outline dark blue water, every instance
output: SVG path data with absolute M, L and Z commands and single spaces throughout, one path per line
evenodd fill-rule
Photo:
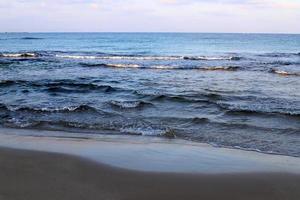
M 1 33 L 0 38 L 0 126 L 5 127 L 35 129 L 59 130 L 97 134 L 125 134 L 175 137 L 229 147 L 240 148 L 287 155 L 300 156 L 300 35 L 242 34 L 125 33 Z

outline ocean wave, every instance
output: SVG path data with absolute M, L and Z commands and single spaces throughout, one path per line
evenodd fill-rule
M 201 56 L 184 56 L 183 59 L 186 60 L 205 60 L 209 61 L 212 60 L 210 61 L 219 60 L 229 60 L 236 61 L 241 60 L 241 57 L 233 56 L 221 56 L 217 57 Z
M 84 85 L 82 86 L 74 84 L 75 87 L 66 87 L 62 85 L 63 86 L 49 86 L 48 88 L 44 89 L 49 92 L 62 93 L 87 93 L 92 91 L 99 90 L 106 92 L 111 92 L 117 90 L 111 86 L 107 85 Z
M 119 68 L 140 68 L 140 65 L 136 64 L 113 64 L 97 63 L 99 64 L 95 63 L 81 63 L 79 64 L 85 67 L 104 67 Z
M 300 76 L 300 73 L 292 72 L 285 71 L 283 70 L 273 69 L 269 72 L 284 76 Z
M 26 53 L 2 53 L 1 52 L 0 57 L 15 58 L 33 58 L 38 57 L 38 54 L 37 53 L 33 53 L 30 52 Z
M 10 86 L 15 84 L 17 82 L 10 80 L 1 80 L 0 82 L 0 86 Z
M 300 64 L 296 62 L 282 61 L 273 61 L 275 62 L 266 63 L 262 63 L 264 64 L 279 65 L 286 65 L 284 66 L 292 65 L 296 65 Z
M 68 106 L 60 108 L 52 108 L 46 107 L 42 108 L 38 108 L 22 107 L 17 109 L 16 111 L 20 111 L 39 112 L 48 112 L 52 113 L 65 112 L 84 112 L 91 111 L 96 112 L 98 111 L 94 108 L 90 106 L 86 105 L 81 105 L 77 106 Z
M 240 69 L 238 66 L 216 66 L 212 67 L 205 67 L 199 68 L 199 70 L 210 71 L 236 71 Z
M 209 56 L 151 56 L 127 55 L 113 55 L 109 56 L 101 55 L 68 55 L 56 54 L 56 57 L 62 58 L 77 59 L 96 59 L 115 60 L 204 60 L 208 61 L 221 60 L 228 60 L 237 61 L 241 59 L 241 57 L 233 56 L 221 56 L 217 57 Z
M 15 112 L 23 112 L 42 113 L 56 113 L 75 112 L 87 112 L 89 111 L 94 112 L 98 112 L 96 111 L 98 110 L 93 107 L 87 105 L 83 105 L 58 107 L 38 107 L 20 106 L 13 106 L 2 104 L 0 104 L 0 108 L 8 111 Z
M 106 64 L 106 67 L 110 67 L 121 68 L 138 68 L 141 66 L 137 64 Z
M 100 58 L 102 59 L 119 60 L 180 60 L 183 58 L 179 56 L 104 56 Z
M 187 67 L 181 66 L 165 65 L 153 65 L 155 66 L 150 66 L 149 69 L 153 69 L 168 70 L 185 70 L 194 69 L 197 67 Z
M 0 61 L 0 67 L 5 67 L 9 66 L 15 62 L 5 61 Z
M 300 55 L 296 53 L 283 53 L 277 52 L 279 53 L 271 53 L 259 54 L 256 56 L 263 57 L 277 58 L 282 57 L 290 57 Z
M 195 70 L 212 71 L 238 71 L 236 70 L 241 69 L 237 66 L 214 66 L 210 67 L 192 66 L 184 66 L 166 65 L 156 65 L 148 67 L 147 68 L 148 69 L 152 69 L 169 70 Z M 145 68 L 147 67 L 143 67 Z
M 166 130 L 161 129 L 157 129 L 150 127 L 148 128 L 144 127 L 138 128 L 140 127 L 129 127 L 125 128 L 121 128 L 119 132 L 131 135 L 135 135 L 150 136 L 163 136 L 165 134 Z
M 192 120 L 193 123 L 198 124 L 206 123 L 210 121 L 208 118 L 204 118 L 194 117 Z
M 94 63 L 79 63 L 83 66 L 88 67 L 103 67 L 120 68 L 132 68 L 149 69 L 175 69 L 173 70 L 180 69 L 194 69 L 194 67 L 189 67 L 191 68 L 185 67 L 174 66 L 168 65 L 156 65 L 145 67 L 147 66 L 143 66 L 136 64 L 112 64 L 98 63 L 100 64 Z
M 137 64 L 115 64 L 95 63 L 80 63 L 82 66 L 87 67 L 102 67 L 121 68 L 131 68 L 148 69 L 167 70 L 194 70 L 213 71 L 236 71 L 240 69 L 240 67 L 236 66 L 214 66 L 210 67 L 192 66 L 188 66 L 168 65 L 160 65 L 144 66 Z
M 28 81 L 18 80 L 0 80 L 0 87 L 7 87 L 19 84 L 23 84 L 27 82 Z
M 76 82 L 76 80 L 63 80 L 53 81 L 43 80 L 37 81 L 17 80 L 0 80 L 0 87 L 7 87 L 16 85 L 19 86 L 19 85 L 37 88 L 41 88 L 45 87 L 44 90 L 51 92 L 67 92 L 65 93 L 72 92 L 81 92 L 98 91 L 110 92 L 115 91 L 118 89 L 108 85 L 100 85 L 92 83 L 84 83 Z
M 61 58 L 77 59 L 99 59 L 102 57 L 97 56 L 93 56 L 81 55 L 56 55 L 56 57 Z
M 113 106 L 115 106 L 122 109 L 128 109 L 139 108 L 143 107 L 147 105 L 152 105 L 151 103 L 142 101 L 116 101 L 115 100 L 108 102 Z
M 119 56 L 115 55 L 111 56 L 103 56 L 85 55 L 57 55 L 55 56 L 61 58 L 78 59 L 97 59 L 114 60 L 178 60 L 182 59 L 182 57 L 176 56 Z
M 260 110 L 253 108 L 241 108 L 230 106 L 225 105 L 223 104 L 219 104 L 221 107 L 227 110 L 226 113 L 231 114 L 277 114 L 290 116 L 295 117 L 300 117 L 300 111 L 295 110 L 295 111 L 272 110 Z
M 100 85 L 92 83 L 84 83 L 76 82 L 76 80 L 58 80 L 60 81 L 45 82 L 47 83 L 40 82 L 32 83 L 33 86 L 39 86 L 54 87 L 62 87 L 73 88 L 89 90 L 103 90 L 112 91 L 116 89 L 109 85 Z
M 76 132 L 76 128 L 81 133 L 89 132 L 94 133 L 93 130 L 102 130 L 102 126 L 95 124 L 89 124 L 85 123 L 68 121 L 64 120 L 53 121 L 43 120 L 28 120 L 30 121 L 20 119 L 18 118 L 12 118 L 8 120 L 7 121 L 6 126 L 8 127 L 19 128 L 23 128 L 43 130 L 52 130 L 56 131 L 59 130 Z M 112 134 L 112 131 L 109 132 Z
M 146 98 L 149 98 L 151 102 L 152 101 L 169 101 L 185 103 L 214 103 L 211 100 L 203 95 L 203 98 L 193 97 L 189 97 L 173 95 L 161 94 L 157 95 L 145 94 L 139 94 L 137 91 L 136 94 L 138 94 Z
M 107 64 L 103 63 L 80 63 L 81 66 L 86 67 L 108 67 Z
M 203 103 L 216 104 L 217 99 L 218 100 L 220 100 L 224 97 L 221 94 L 209 92 L 209 93 L 203 92 L 205 93 L 201 93 L 186 95 L 182 95 L 170 94 L 155 92 L 153 93 L 141 90 L 137 90 L 133 92 L 133 93 L 141 97 L 142 98 L 147 99 L 151 102 L 152 101 L 169 101 L 187 103 Z
M 23 37 L 19 39 L 26 40 L 41 40 L 44 38 L 30 37 Z

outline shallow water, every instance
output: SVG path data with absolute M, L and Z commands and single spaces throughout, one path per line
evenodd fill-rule
M 60 130 L 98 134 L 127 134 L 157 136 L 175 136 L 179 138 L 209 143 L 220 146 L 225 146 L 300 157 L 300 35 L 236 34 L 183 34 L 173 33 L 157 34 L 141 33 L 137 34 L 119 33 L 55 33 L 43 34 L 21 33 L 2 33 L 0 37 L 0 123 L 2 127 Z

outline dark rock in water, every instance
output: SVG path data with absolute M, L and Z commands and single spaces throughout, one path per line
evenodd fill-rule
M 170 129 L 169 129 L 162 135 L 167 138 L 172 139 L 176 138 L 176 135 L 174 130 Z

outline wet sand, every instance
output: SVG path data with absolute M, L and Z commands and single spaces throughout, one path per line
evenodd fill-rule
M 209 145 L 180 140 L 171 140 L 153 137 L 93 136 L 86 138 L 81 138 L 79 133 L 74 134 L 63 132 L 10 129 L 0 129 L 0 200 L 79 200 L 99 199 L 126 200 L 160 199 L 165 200 L 187 199 L 222 200 L 299 200 L 300 194 L 300 158 L 286 156 L 272 155 L 233 149 L 217 148 Z
M 65 200 L 114 199 L 126 199 L 130 200 L 139 199 L 171 199 L 175 200 L 190 199 L 203 199 L 208 200 L 212 199 L 245 200 L 249 199 L 254 200 L 281 200 L 285 199 L 290 200 L 298 200 L 300 196 L 300 176 L 295 174 L 283 173 L 241 173 L 219 174 L 197 174 L 142 172 L 117 168 L 75 157 L 61 154 L 24 150 L 19 150 L 4 148 L 0 148 L 0 200 L 46 200 L 61 199 Z

